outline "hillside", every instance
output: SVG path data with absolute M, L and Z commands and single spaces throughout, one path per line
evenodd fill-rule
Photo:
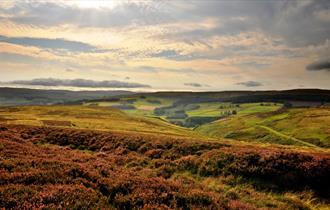
M 86 100 L 79 102 L 83 105 L 91 106 L 114 107 L 135 115 L 156 116 L 160 117 L 170 122 L 187 127 L 193 127 L 226 117 L 234 112 L 241 114 L 274 111 L 284 106 L 289 107 L 318 107 L 326 105 L 330 103 L 330 90 L 308 89 L 297 89 L 295 90 L 271 91 L 233 91 L 211 92 L 166 92 L 144 93 L 137 93 L 100 99 Z
M 43 127 L 2 124 L 0 130 L 0 206 L 6 209 L 64 208 L 69 209 L 221 209 L 233 210 L 244 209 L 326 209 L 329 205 L 329 194 L 330 158 L 329 153 L 309 149 L 299 150 L 282 147 L 265 147 L 203 141 L 192 141 L 170 137 L 165 138 L 147 134 L 133 135 L 124 132 L 106 132 L 66 128 Z
M 126 91 L 79 91 L 57 90 L 30 89 L 22 88 L 12 88 L 0 87 L 0 106 L 21 105 L 40 105 L 61 103 L 65 103 L 74 102 L 82 100 L 100 99 L 106 97 L 115 97 L 113 96 L 132 94 L 132 92 Z
M 51 126 L 70 127 L 80 129 L 102 130 L 113 131 L 122 131 L 127 132 L 152 133 L 156 135 L 172 135 L 185 137 L 194 136 L 198 136 L 198 134 L 194 134 L 191 130 L 174 125 L 160 119 L 154 117 L 132 116 L 114 108 L 103 107 L 73 106 L 63 106 L 59 105 L 57 106 L 29 106 L 7 107 L 0 107 L 0 122 L 11 124 L 46 126 Z
M 330 90 L 314 89 L 291 89 L 293 90 L 267 91 L 234 91 L 194 92 L 159 92 L 151 93 L 133 94 L 136 96 L 147 96 L 174 99 L 179 103 L 187 103 L 210 102 L 218 102 L 247 103 L 251 103 L 265 101 L 277 102 L 290 101 L 307 101 L 330 102 Z
M 329 147 L 330 133 L 328 128 L 330 127 L 329 107 L 327 102 L 316 101 L 282 101 L 282 103 L 273 101 L 260 101 L 253 103 L 243 103 L 223 102 L 219 100 L 206 102 L 206 99 L 210 99 L 210 94 L 216 93 L 149 93 L 151 94 L 122 96 L 117 98 L 89 101 L 84 103 L 84 106 L 92 107 L 113 108 L 119 109 L 131 116 L 157 117 L 169 123 L 192 129 L 194 133 L 213 138 L 241 140 L 249 142 L 253 142 L 279 144 L 312 147 L 321 147 L 325 148 Z M 191 103 L 184 98 L 197 95 L 199 99 Z M 304 93 L 306 95 L 316 93 L 311 90 Z M 285 91 L 291 94 L 295 93 L 295 91 Z M 175 98 L 181 94 L 183 94 L 181 98 Z M 283 97 L 284 91 L 279 91 Z M 328 91 L 323 91 L 325 95 Z M 309 99 L 314 99 L 311 95 Z M 289 98 L 289 94 L 285 97 Z
M 115 90 L 111 91 L 79 91 L 57 90 L 32 89 L 22 88 L 16 88 L 0 87 L 0 106 L 17 105 L 39 105 L 65 103 L 82 103 L 91 100 L 104 100 L 121 97 L 138 98 L 145 97 L 156 98 L 166 100 L 174 101 L 178 104 L 198 103 L 209 102 L 220 102 L 243 103 L 251 103 L 263 101 L 266 102 L 300 101 L 319 102 L 330 102 L 330 90 L 310 89 L 301 89 L 277 91 L 231 91 L 209 92 L 165 92 L 143 93 L 135 93 L 128 91 Z
M 303 108 L 283 109 L 276 111 L 264 113 L 257 113 L 239 116 L 234 116 L 197 127 L 196 131 L 212 137 L 227 138 L 246 141 L 256 141 L 264 143 L 275 143 L 291 145 L 322 147 L 330 147 L 330 107 L 325 107 L 321 108 Z
M 84 103 L 85 106 L 100 107 L 111 107 L 120 109 L 131 116 L 138 116 L 157 117 L 173 124 L 193 129 L 196 133 L 213 138 L 223 138 L 241 140 L 251 142 L 269 143 L 313 147 L 321 147 L 325 148 L 329 147 L 330 134 L 329 130 L 330 124 L 329 106 L 323 105 L 319 102 L 315 101 L 290 101 L 292 104 L 302 108 L 285 108 L 285 104 L 274 102 L 241 103 L 223 102 L 219 101 L 213 102 L 203 102 L 189 103 L 182 99 L 167 97 L 163 98 L 165 93 L 159 94 L 152 94 L 125 96 L 118 98 L 100 100 L 96 100 Z
M 257 103 L 243 103 L 237 104 L 229 102 L 222 102 L 218 100 L 211 102 L 206 102 L 205 100 L 209 98 L 206 92 L 205 95 L 201 95 L 200 99 L 191 103 L 181 98 L 164 98 L 156 94 L 136 95 L 131 95 L 99 100 L 93 100 L 85 101 L 82 105 L 96 107 L 110 107 L 120 109 L 124 112 L 136 116 L 141 116 L 158 117 L 170 122 L 184 127 L 188 127 L 192 128 L 202 124 L 208 123 L 219 119 L 227 117 L 235 112 L 234 114 L 260 113 L 274 111 L 284 106 L 280 103 L 261 102 Z M 200 102 L 202 98 L 204 102 Z

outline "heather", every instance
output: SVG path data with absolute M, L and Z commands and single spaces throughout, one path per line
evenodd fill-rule
M 298 209 L 326 208 L 329 197 L 330 155 L 324 151 L 295 149 L 288 147 L 276 147 L 212 142 L 203 140 L 188 140 L 184 138 L 165 137 L 148 134 L 131 135 L 119 132 L 107 132 L 62 128 L 7 125 L 2 125 L 0 135 L 0 206 L 7 209 L 56 208 L 83 209 L 156 209 Z

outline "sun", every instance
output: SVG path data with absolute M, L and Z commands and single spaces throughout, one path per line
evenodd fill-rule
M 120 4 L 121 1 L 117 0 L 68 0 L 70 1 L 66 1 L 66 3 L 72 4 L 77 6 L 81 8 L 113 8 L 119 4 Z

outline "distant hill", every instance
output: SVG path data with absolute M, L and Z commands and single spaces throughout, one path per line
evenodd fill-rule
M 116 90 L 114 91 L 80 91 L 58 90 L 27 89 L 25 88 L 14 88 L 0 87 L 0 105 L 34 105 L 57 104 L 66 104 L 75 103 L 80 104 L 81 101 L 105 100 L 113 100 L 114 96 L 127 98 L 128 97 L 142 97 L 149 96 L 147 97 L 167 98 L 174 101 L 174 105 L 181 104 L 208 102 L 221 102 L 244 103 L 260 102 L 261 101 L 283 102 L 290 101 L 288 102 L 304 101 L 324 103 L 325 102 L 330 102 L 330 90 L 312 89 L 298 89 L 278 91 L 231 91 L 209 92 L 165 92 L 143 93 L 136 93 L 129 91 Z
M 177 103 L 189 103 L 212 102 L 219 102 L 246 103 L 250 103 L 264 101 L 280 102 L 289 101 L 309 101 L 326 102 L 330 102 L 330 90 L 316 89 L 291 89 L 293 90 L 269 91 L 232 91 L 210 92 L 160 92 L 144 94 L 139 93 L 134 95 L 147 96 L 151 96 L 165 98 L 177 99 Z
M 57 90 L 48 90 L 34 89 L 16 88 L 12 88 L 0 87 L 0 106 L 15 105 L 40 105 L 51 104 L 66 103 L 83 100 L 90 100 L 95 99 L 106 98 L 121 95 L 133 94 L 129 91 L 123 91 L 119 90 L 115 91 L 79 91 Z

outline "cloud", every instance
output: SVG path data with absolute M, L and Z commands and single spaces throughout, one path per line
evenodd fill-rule
M 247 80 L 264 81 L 271 77 L 274 82 L 262 84 L 264 88 L 283 88 L 287 84 L 296 83 L 298 71 L 305 68 L 312 71 L 325 69 L 311 64 L 305 67 L 311 57 L 327 57 L 330 44 L 329 12 L 330 4 L 329 0 L 316 0 L 250 1 L 238 0 L 231 1 L 124 1 L 109 7 L 82 7 L 66 1 L 14 1 L 4 7 L 0 5 L 0 30 L 4 36 L 0 36 L 0 70 L 5 80 L 16 80 L 20 78 L 56 77 L 57 73 L 64 73 L 60 78 L 70 78 L 74 73 L 79 78 L 102 79 L 107 75 L 116 80 L 131 82 L 134 78 L 148 81 L 155 89 L 158 85 L 166 88 L 196 87 L 203 84 L 211 84 L 216 88 L 231 88 L 254 87 L 259 86 Z M 308 71 L 304 71 L 299 77 L 312 86 L 329 86 L 326 82 L 320 83 L 328 78 L 310 77 Z M 120 72 L 121 77 L 111 77 L 113 71 Z M 65 72 L 67 68 L 73 69 L 75 73 Z M 98 52 L 96 53 L 70 53 L 72 52 Z M 226 79 L 234 75 L 240 78 Z M 262 72 L 257 72 L 253 69 L 262 69 Z M 124 77 L 127 75 L 131 76 L 131 80 Z M 191 81 L 198 82 L 194 85 L 190 84 Z M 220 77 L 223 82 L 217 84 Z
M 149 73 L 168 72 L 180 73 L 187 74 L 194 74 L 198 72 L 195 69 L 191 68 L 177 68 L 179 69 L 171 68 L 165 68 L 149 66 L 140 66 L 136 69 L 143 71 L 149 72 Z M 204 72 L 199 72 L 202 73 Z
M 82 8 L 60 2 L 50 1 L 20 1 L 8 7 L 0 8 L 0 16 L 8 20 L 21 24 L 37 26 L 45 26 L 74 25 L 80 27 L 98 27 L 105 28 L 170 24 L 178 21 L 187 22 L 192 21 L 198 23 L 206 19 L 214 19 L 215 26 L 209 27 L 201 27 L 186 31 L 182 30 L 184 27 L 168 31 L 178 38 L 185 39 L 189 42 L 196 40 L 204 40 L 209 37 L 217 35 L 228 35 L 237 34 L 248 31 L 260 31 L 275 37 L 279 36 L 285 39 L 288 44 L 292 46 L 303 46 L 321 43 L 329 39 L 330 29 L 328 26 L 329 22 L 329 9 L 330 5 L 329 0 L 321 0 L 303 1 L 299 0 L 273 1 L 268 0 L 262 1 L 243 1 L 238 1 L 151 1 L 128 1 L 118 4 L 113 8 Z
M 306 66 L 306 69 L 310 71 L 319 71 L 323 70 L 330 71 L 330 58 L 326 59 L 322 59 L 312 63 Z
M 236 65 L 244 68 L 246 67 L 247 68 L 258 69 L 262 69 L 271 65 L 267 63 L 260 63 L 255 61 L 252 61 L 248 62 L 243 62 Z
M 179 54 L 174 50 L 163 50 L 163 51 L 156 53 L 151 54 L 152 57 L 161 57 L 170 58 L 174 58 L 180 55 L 181 54 Z
M 64 39 L 56 39 L 40 38 L 18 37 L 11 37 L 1 36 L 0 34 L 0 42 L 2 42 L 19 45 L 28 46 L 32 46 L 40 48 L 56 50 L 66 50 L 76 52 L 90 52 L 95 51 L 98 49 L 96 47 L 86 43 L 76 41 L 72 41 Z
M 241 82 L 236 84 L 238 85 L 242 85 L 248 87 L 254 87 L 263 86 L 263 84 L 259 82 L 255 81 L 245 81 L 247 82 Z
M 74 70 L 70 68 L 66 68 L 66 72 L 74 72 Z
M 320 20 L 325 22 L 329 22 L 330 20 L 330 10 L 328 10 L 324 9 L 326 10 L 322 10 L 320 11 L 314 12 L 314 15 Z
M 167 20 L 166 18 L 162 18 L 165 12 L 157 8 L 159 3 L 151 1 L 134 1 L 128 1 L 124 3 L 120 3 L 115 6 L 115 8 L 107 8 L 103 7 L 99 8 L 83 8 L 61 2 L 40 1 L 26 2 L 22 1 L 8 8 L 3 8 L 2 12 L 5 16 L 9 16 L 8 19 L 17 23 L 29 25 L 44 26 L 56 26 L 69 24 L 81 27 L 98 27 L 102 28 L 127 26 L 135 24 L 144 25 L 162 22 Z M 1 16 L 1 9 L 0 11 L 0 18 Z M 15 14 L 17 15 L 10 15 Z
M 27 64 L 35 64 L 41 61 L 37 60 L 39 59 L 30 56 L 18 54 L 12 53 L 0 52 L 0 62 L 20 63 Z
M 123 82 L 114 80 L 106 81 L 108 80 L 100 81 L 81 79 L 71 79 L 73 80 L 65 79 L 43 78 L 39 78 L 41 79 L 25 80 L 19 80 L 10 82 L 10 84 L 23 85 L 44 86 L 64 86 L 75 87 L 96 88 L 146 88 L 150 87 L 149 85 L 137 83 Z
M 197 87 L 201 87 L 205 86 L 205 85 L 198 83 L 184 83 L 185 86 Z
M 247 31 L 261 31 L 272 36 L 279 36 L 284 39 L 287 45 L 292 46 L 305 46 L 318 44 L 323 42 L 327 39 L 329 39 L 330 29 L 328 26 L 329 22 L 320 20 L 319 16 L 313 16 L 312 14 L 322 12 L 324 15 L 328 13 L 330 6 L 330 2 L 327 0 L 316 0 L 305 1 L 297 0 L 275 1 L 269 1 L 211 1 L 206 4 L 202 1 L 195 1 L 193 9 L 188 13 L 192 15 L 204 17 L 215 17 L 221 20 L 219 25 L 217 27 L 204 30 L 195 31 L 193 34 L 197 34 L 203 38 L 217 34 L 235 34 Z M 234 17 L 243 17 L 241 18 L 233 18 Z M 306 18 L 306 13 L 309 16 Z

